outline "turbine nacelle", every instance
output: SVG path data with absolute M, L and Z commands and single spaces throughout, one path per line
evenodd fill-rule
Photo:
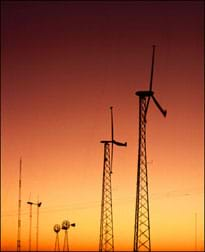
M 163 115 L 165 117 L 166 117 L 167 111 L 163 109 L 157 100 L 154 95 L 154 91 L 153 93 L 152 89 L 153 75 L 154 71 L 154 67 L 155 51 L 155 47 L 157 46 L 153 45 L 152 61 L 151 70 L 151 74 L 150 81 L 149 90 L 145 91 L 137 91 L 136 94 L 137 96 L 142 97 L 148 97 L 146 104 L 145 113 L 145 120 L 146 122 L 146 117 L 149 105 L 150 99 L 151 98 L 152 98 L 155 104 L 160 111 Z
M 114 144 L 118 146 L 122 146 L 126 147 L 127 146 L 127 142 L 124 143 L 113 140 L 103 140 L 99 142 L 104 143 L 109 143 Z
M 110 143 L 111 145 L 111 153 L 110 160 L 111 158 L 110 170 L 111 174 L 112 172 L 113 156 L 113 146 L 114 144 L 118 146 L 126 147 L 127 146 L 127 142 L 124 143 L 120 142 L 114 140 L 114 130 L 113 119 L 113 115 L 112 106 L 110 107 L 111 115 L 111 140 L 102 140 L 101 143 Z
M 149 91 L 137 91 L 136 94 L 137 96 L 142 97 L 148 97 L 148 98 L 148 102 L 151 97 L 152 98 L 155 104 L 160 111 L 163 115 L 165 117 L 166 117 L 167 111 L 168 110 L 164 110 L 161 106 L 157 100 L 154 95 L 154 93 L 155 92 L 151 91 L 147 90 Z M 147 104 L 145 114 L 146 116 L 147 112 L 149 103 L 147 102 Z

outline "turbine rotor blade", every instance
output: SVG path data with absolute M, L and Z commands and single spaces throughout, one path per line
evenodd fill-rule
M 112 140 L 113 144 L 120 146 L 122 146 L 126 147 L 127 146 L 127 142 L 123 143 L 113 140 L 113 142 Z
M 149 87 L 149 91 L 152 91 L 152 83 L 153 79 L 154 67 L 155 53 L 155 47 L 157 46 L 153 45 L 152 47 L 153 47 L 152 59 L 151 72 L 150 83 Z M 150 100 L 150 96 L 149 95 L 147 102 L 145 112 L 145 121 L 146 119 L 146 115 L 147 113 Z
M 155 52 L 155 47 L 157 46 L 153 45 L 153 49 L 152 60 L 151 72 L 150 83 L 149 90 L 152 91 L 152 84 L 153 78 L 154 66 Z
M 110 107 L 111 113 L 111 139 L 113 142 L 114 138 L 114 133 L 113 120 L 113 113 L 112 106 Z
M 111 113 L 111 142 L 112 140 L 111 147 L 111 165 L 110 163 L 111 168 L 111 172 L 112 174 L 112 170 L 113 156 L 113 148 L 114 136 L 114 132 L 113 119 L 113 115 L 112 106 L 110 107 Z
M 160 111 L 163 115 L 165 117 L 166 117 L 167 111 L 162 108 L 154 96 L 153 94 L 152 96 L 151 96 L 154 102 Z

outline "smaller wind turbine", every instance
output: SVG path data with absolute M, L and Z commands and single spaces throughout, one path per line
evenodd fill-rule
M 112 172 L 113 156 L 113 148 L 114 144 L 120 146 L 126 147 L 128 143 L 122 143 L 114 140 L 114 136 L 113 117 L 112 107 L 110 107 L 111 113 L 111 140 L 103 140 L 100 142 L 104 144 L 104 159 L 103 172 L 102 191 L 101 212 L 100 231 L 99 250 L 100 252 L 105 251 L 114 251 L 114 245 L 113 224 L 112 200 L 112 189 L 111 176 Z
M 42 203 L 43 202 L 39 202 L 39 200 L 37 203 L 30 201 L 29 201 L 26 203 L 30 205 L 29 218 L 30 218 L 29 233 L 29 251 L 31 251 L 31 241 L 32 235 L 31 237 L 32 227 L 32 205 L 36 205 L 37 207 L 37 219 L 36 234 L 36 251 L 38 251 L 38 240 L 39 224 L 39 209 Z
M 64 242 L 63 251 L 69 251 L 69 247 L 68 236 L 68 228 L 69 230 L 70 226 L 75 227 L 76 225 L 75 223 L 71 223 L 67 220 L 65 220 L 62 222 L 62 226 L 61 229 L 64 230 L 65 230 Z
M 112 106 L 110 107 L 111 113 L 111 141 L 107 141 L 110 142 L 111 142 L 111 163 L 110 167 L 111 165 L 110 169 L 112 174 L 113 157 L 113 146 L 114 144 L 118 146 L 122 146 L 126 147 L 127 145 L 126 141 L 125 143 L 119 142 L 114 140 L 114 132 L 113 117 L 113 113 Z
M 55 224 L 53 228 L 53 229 L 56 234 L 55 244 L 55 248 L 54 251 L 60 251 L 59 237 L 59 233 L 61 229 L 61 226 L 59 224 Z

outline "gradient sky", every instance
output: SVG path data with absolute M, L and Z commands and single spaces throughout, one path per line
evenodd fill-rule
M 1 180 L 1 242 L 2 250 L 15 250 L 17 237 L 18 191 L 19 158 L 23 158 L 22 185 L 22 234 L 21 238 L 22 250 L 28 250 L 29 226 L 29 209 L 26 203 L 29 199 L 35 201 L 39 200 L 43 202 L 40 211 L 39 250 L 53 250 L 55 241 L 54 224 L 61 223 L 65 218 L 78 225 L 69 230 L 70 250 L 98 250 L 100 223 L 100 211 L 103 164 L 103 146 L 99 141 L 110 138 L 110 116 L 109 107 L 113 105 L 116 140 L 129 142 L 127 148 L 115 148 L 112 180 L 113 188 L 114 237 L 116 250 L 133 250 L 137 166 L 138 132 L 138 97 L 134 95 L 137 90 L 147 90 L 149 83 L 152 45 L 156 44 L 156 60 L 153 83 L 155 94 L 160 103 L 168 111 L 167 118 L 163 118 L 152 101 L 149 106 L 147 129 L 147 145 L 152 249 L 166 251 L 195 250 L 197 240 L 197 250 L 203 250 L 204 196 L 203 192 L 204 174 L 204 87 L 203 79 L 204 69 L 203 13 L 204 3 L 200 1 L 123 1 L 115 2 L 27 1 L 2 1 L 1 80 L 2 141 Z M 36 208 L 33 208 L 32 249 L 35 250 Z M 63 244 L 63 232 L 60 236 L 61 249 Z

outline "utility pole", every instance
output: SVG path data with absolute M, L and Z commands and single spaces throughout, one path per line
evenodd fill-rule
M 111 113 L 111 140 L 104 140 L 100 142 L 104 144 L 104 160 L 103 171 L 102 192 L 101 212 L 100 233 L 99 250 L 100 252 L 105 251 L 114 251 L 114 244 L 113 225 L 113 221 L 112 200 L 112 186 L 111 181 L 113 154 L 113 146 L 114 144 L 120 146 L 127 146 L 127 145 L 126 141 L 125 143 L 118 142 L 114 140 L 113 116 L 112 108 L 113 107 L 110 107 Z
M 167 112 L 162 108 L 154 96 L 154 92 L 152 90 L 152 83 L 154 67 L 155 45 L 153 47 L 152 62 L 151 73 L 150 86 L 149 90 L 136 92 L 136 95 L 139 96 L 139 136 L 138 155 L 137 178 L 136 203 L 135 216 L 134 239 L 134 252 L 139 251 L 151 251 L 150 228 L 149 202 L 148 187 L 147 159 L 146 146 L 146 124 L 147 120 L 146 117 L 148 109 L 150 98 L 152 98 L 155 104 L 165 118 Z
M 17 251 L 21 251 L 21 185 L 22 187 L 21 181 L 22 165 L 22 159 L 20 158 L 19 174 L 19 192 L 18 207 L 18 227 L 17 242 Z

